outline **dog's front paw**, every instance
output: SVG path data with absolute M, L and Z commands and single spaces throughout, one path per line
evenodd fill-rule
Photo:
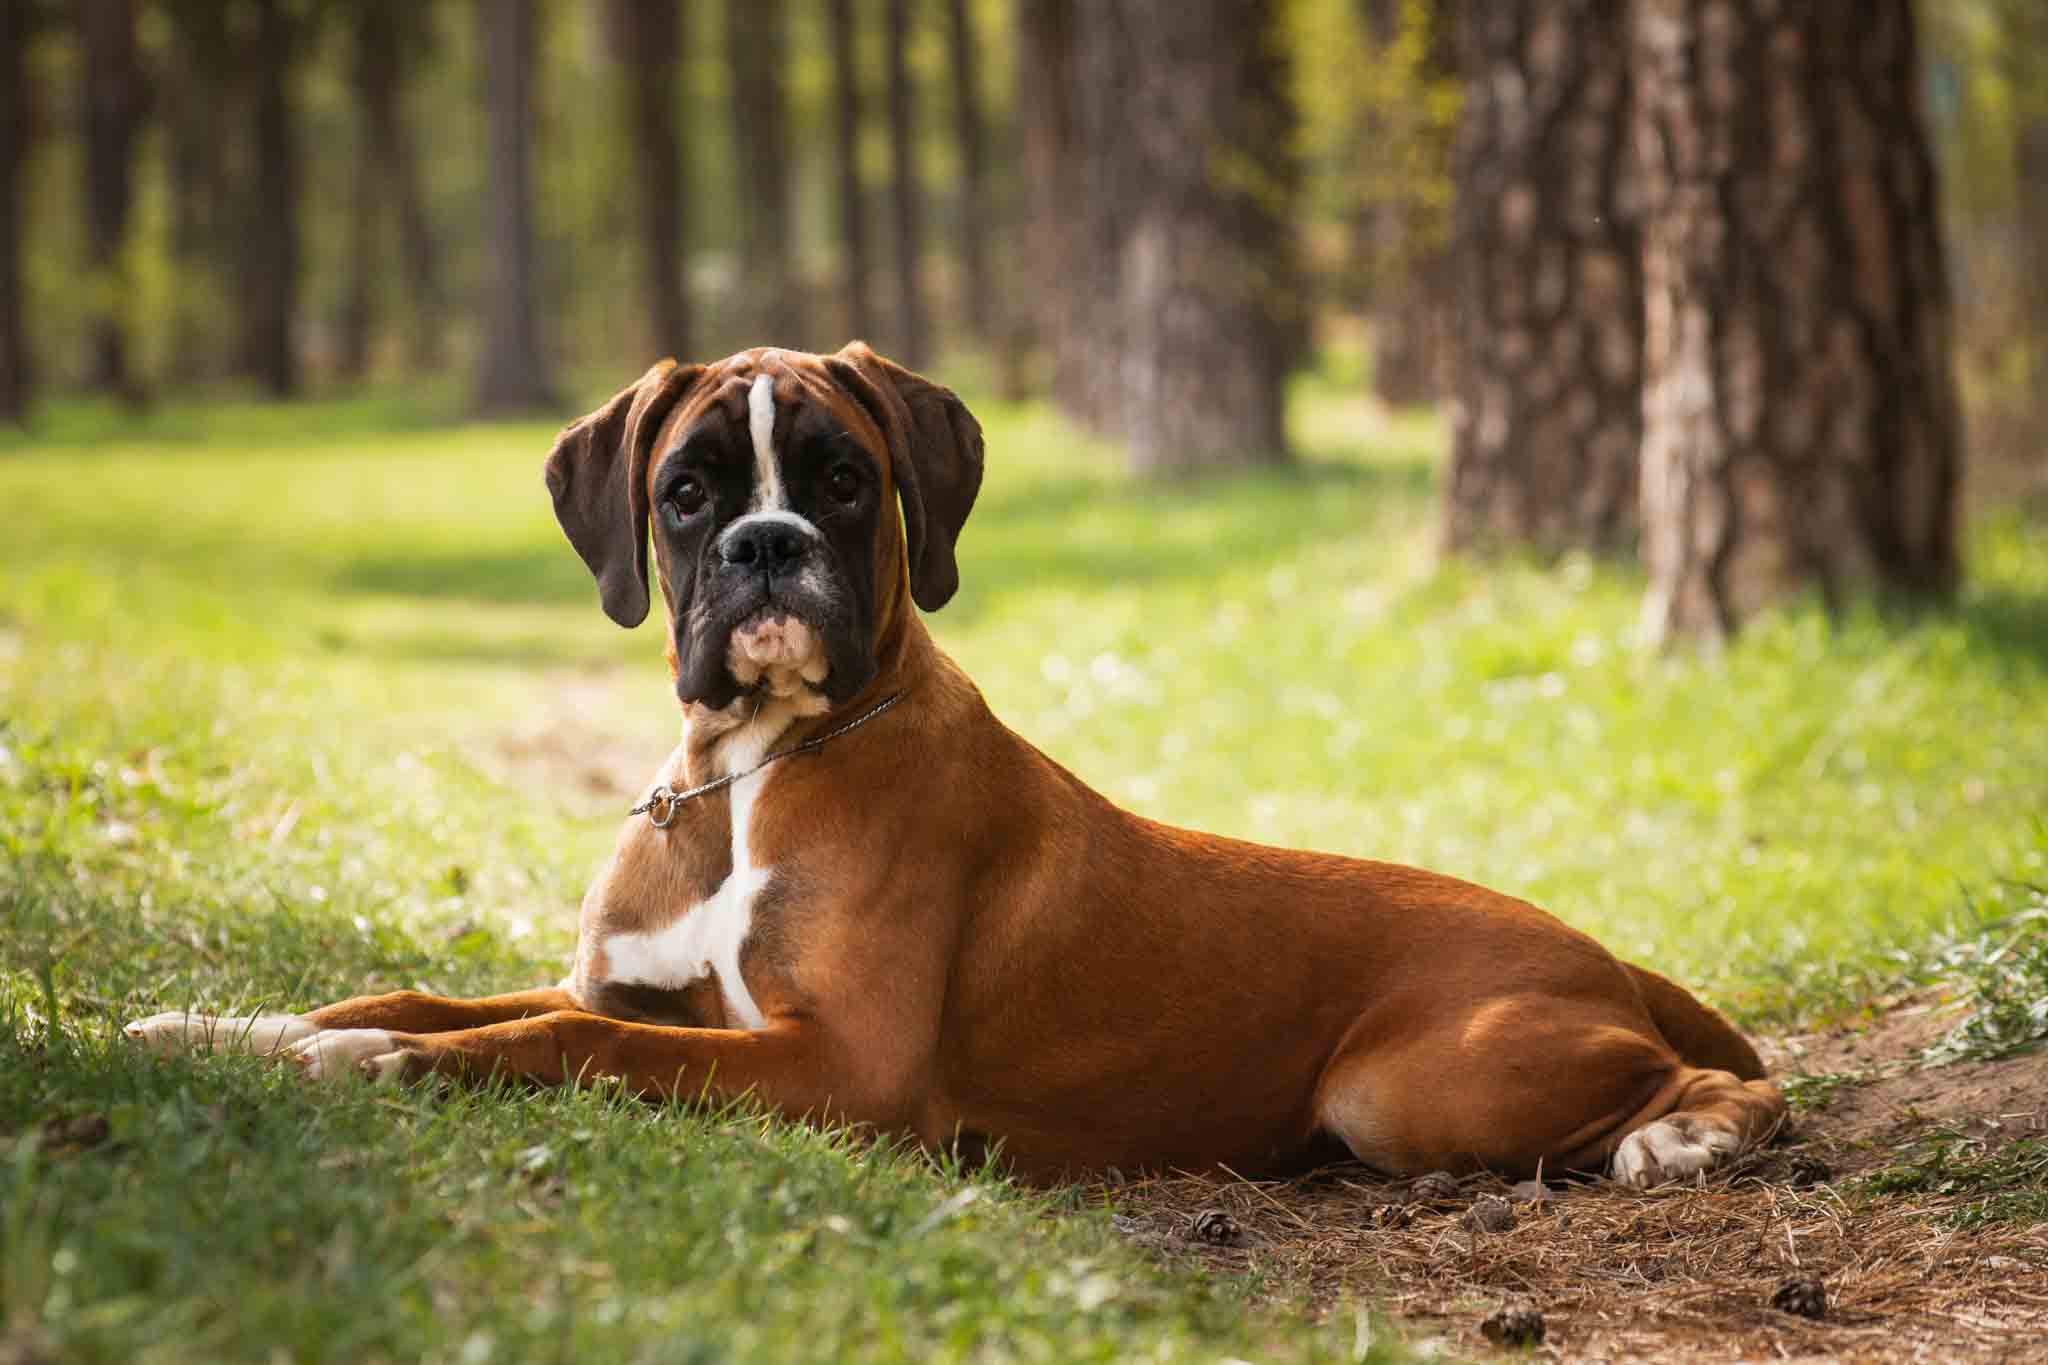
M 131 1022 L 123 1028 L 125 1038 L 163 1054 L 181 1051 L 219 1051 L 271 1055 L 318 1032 L 317 1027 L 297 1015 L 216 1016 L 179 1011 L 162 1013 Z
M 1737 1134 L 1694 1117 L 1681 1115 L 1652 1122 L 1626 1136 L 1616 1150 L 1612 1162 L 1612 1175 L 1618 1181 L 1641 1189 L 1685 1178 L 1721 1165 L 1740 1148 Z
M 383 1029 L 322 1029 L 292 1046 L 287 1054 L 310 1080 L 331 1080 L 353 1073 L 378 1082 L 403 1080 L 410 1051 L 400 1036 Z

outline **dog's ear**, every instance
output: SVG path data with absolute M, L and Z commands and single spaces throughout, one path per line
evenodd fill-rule
M 669 415 L 703 373 L 704 365 L 681 366 L 670 358 L 657 363 L 637 382 L 617 395 L 604 406 L 562 430 L 545 463 L 545 478 L 560 526 L 595 578 L 605 613 L 622 627 L 636 627 L 648 613 L 647 537 L 649 512 L 646 479 L 652 445 Z
M 981 426 L 953 392 L 878 355 L 864 343 L 855 341 L 824 361 L 836 382 L 865 407 L 888 443 L 892 472 L 903 506 L 911 592 L 916 605 L 927 612 L 939 610 L 956 593 L 959 579 L 955 545 L 980 488 L 984 461 Z

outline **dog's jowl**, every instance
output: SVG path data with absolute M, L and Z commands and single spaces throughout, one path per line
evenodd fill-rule
M 514 1076 L 551 1084 L 611 1077 L 644 1094 L 754 1095 L 792 1117 L 859 1124 L 941 1145 L 974 1133 L 1032 1177 L 1177 1166 L 1275 1170 L 1341 1147 L 1386 1172 L 1600 1170 L 1646 1185 L 1715 1167 L 1770 1134 L 1786 1111 L 1749 1044 L 1693 996 L 1523 902 L 1417 868 L 1256 845 L 1168 827 L 1119 809 L 1003 725 L 924 627 L 959 584 L 955 549 L 982 480 L 982 433 L 955 394 L 854 344 L 831 356 L 755 349 L 708 366 L 663 363 L 561 435 L 545 466 L 556 515 L 614 621 L 633 627 L 658 608 L 684 730 L 583 903 L 574 968 L 558 986 L 469 1001 L 407 993 L 356 998 L 302 1015 L 237 1019 L 165 1014 L 129 1025 L 130 1036 L 158 1047 L 276 1051 L 318 1077 Z

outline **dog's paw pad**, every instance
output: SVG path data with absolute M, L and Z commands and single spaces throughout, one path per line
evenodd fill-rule
M 317 1032 L 290 1047 L 286 1054 L 309 1080 L 332 1080 L 352 1073 L 381 1078 L 385 1077 L 383 1067 L 373 1073 L 366 1064 L 386 1062 L 395 1057 L 401 1066 L 404 1055 L 391 1032 L 379 1029 L 329 1029 Z
M 1612 1171 L 1615 1180 L 1641 1189 L 1693 1176 L 1725 1163 L 1740 1146 L 1735 1134 L 1718 1126 L 1689 1116 L 1657 1120 L 1627 1135 L 1613 1154 Z

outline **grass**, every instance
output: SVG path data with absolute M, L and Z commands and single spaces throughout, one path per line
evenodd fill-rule
M 1955 1132 L 1937 1132 L 1928 1135 L 1898 1162 L 1856 1180 L 1857 1191 L 1874 1195 L 1908 1195 L 1946 1197 L 1956 1200 L 1945 1216 L 1953 1226 L 1968 1229 L 2001 1223 L 2025 1225 L 2048 1223 L 2048 1139 L 2026 1138 L 1994 1147 L 1978 1137 Z
M 621 814 L 563 766 L 523 762 L 507 740 L 566 730 L 577 746 L 660 761 L 675 726 L 653 631 L 617 632 L 551 521 L 537 475 L 550 426 L 447 424 L 432 401 L 375 395 L 327 404 L 164 406 L 139 427 L 102 408 L 59 406 L 36 436 L 0 449 L 0 1252 L 0 1329 L 78 1360 L 299 1358 L 770 1359 L 823 1352 L 873 1359 L 1329 1358 L 1348 1353 L 1352 1334 L 1249 1305 L 1262 1286 L 1155 1267 L 1123 1246 L 1103 1210 L 743 1114 L 673 1114 L 589 1094 L 311 1093 L 253 1062 L 146 1063 L 116 1044 L 119 1020 L 181 1004 L 305 1006 L 377 986 L 472 991 L 556 979 L 579 897 Z M 1162 818 L 1257 838 L 1422 863 L 1527 896 L 1758 1023 L 1811 1016 L 1929 943 L 1970 890 L 2048 877 L 2033 822 L 2048 799 L 2048 528 L 2014 510 L 1985 516 L 1969 534 L 1969 589 L 1952 613 L 1786 611 L 1713 658 L 1653 656 L 1635 645 L 1636 574 L 1592 561 L 1437 567 L 1429 550 L 1441 429 L 1420 417 L 1380 418 L 1330 384 L 1306 384 L 1296 407 L 1304 466 L 1166 491 L 1134 486 L 1039 409 L 978 403 L 992 452 L 987 490 L 961 544 L 964 591 L 932 624 L 1008 721 L 1123 803 Z
M 2048 1040 L 2048 886 L 2010 882 L 1995 888 L 1998 903 L 1987 909 L 1969 897 L 1965 925 L 1938 939 L 1922 957 L 1919 968 L 1926 977 L 1958 983 L 1967 1012 L 1954 1029 L 1927 1047 L 1922 1055 L 1926 1062 L 1990 1061 L 2032 1050 Z

